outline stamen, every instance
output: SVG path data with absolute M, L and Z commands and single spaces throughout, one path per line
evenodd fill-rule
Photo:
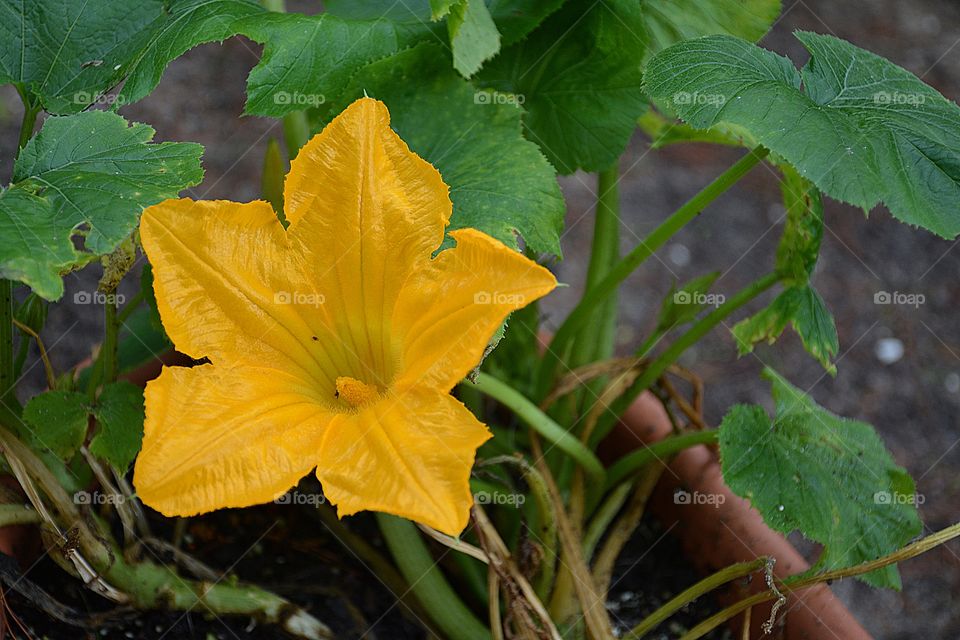
M 336 379 L 336 385 L 337 397 L 353 407 L 358 407 L 375 399 L 379 394 L 377 387 L 363 382 L 354 378 L 345 376 L 341 376 Z

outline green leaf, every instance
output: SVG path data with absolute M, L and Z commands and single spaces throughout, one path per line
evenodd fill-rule
M 486 5 L 483 0 L 461 0 L 450 7 L 447 21 L 448 31 L 453 57 L 453 65 L 463 76 L 468 78 L 478 71 L 484 62 L 494 56 L 500 50 L 500 35 Z
M 150 143 L 155 130 L 143 124 L 129 125 L 121 116 L 101 111 L 92 111 L 72 116 L 47 118 L 42 129 L 23 149 L 14 166 L 13 186 L 0 193 L 0 276 L 25 282 L 39 295 L 50 300 L 59 298 L 63 291 L 60 273 L 89 259 L 91 255 L 102 255 L 112 251 L 136 228 L 142 208 L 178 195 L 180 190 L 200 182 L 203 173 L 200 165 L 201 145 L 186 143 Z M 71 239 L 74 234 L 84 236 L 85 251 L 77 252 Z M 90 228 L 78 230 L 82 224 Z
M 788 284 L 802 286 L 807 284 L 818 259 L 823 232 L 823 208 L 819 190 L 810 182 L 804 179 L 790 165 L 783 165 L 782 170 L 784 177 L 781 187 L 786 214 L 785 227 L 776 253 L 776 270 Z
M 32 397 L 24 409 L 23 419 L 29 428 L 29 433 L 25 434 L 28 440 L 40 450 L 47 449 L 62 460 L 68 460 L 78 451 L 86 436 L 88 425 L 89 408 L 86 397 L 81 393 L 62 391 L 48 391 Z
M 560 173 L 568 174 L 578 169 L 592 171 L 608 168 L 624 150 L 647 103 L 641 87 L 641 62 L 645 49 L 641 36 L 641 17 L 638 3 L 628 0 L 612 0 L 590 4 L 586 10 L 579 3 L 569 3 L 546 20 L 524 40 L 504 50 L 484 67 L 477 78 L 478 84 L 517 96 L 525 110 L 524 121 L 529 139 L 535 141 Z
M 328 0 L 324 3 L 327 13 L 343 18 L 362 20 L 387 19 L 399 26 L 409 27 L 420 27 L 419 33 L 422 37 L 430 34 L 422 28 L 426 22 L 440 20 L 448 14 L 451 7 L 461 0 L 406 0 L 399 2 L 392 0 Z M 486 5 L 502 37 L 503 45 L 512 44 L 520 40 L 563 4 L 563 0 L 486 0 Z
M 162 0 L 127 0 L 108 2 L 77 2 L 70 0 L 0 0 L 0 83 L 15 83 L 38 100 L 51 113 L 77 113 L 99 99 L 102 94 L 130 76 L 121 94 L 112 104 L 118 105 L 142 98 L 156 86 L 163 70 L 174 58 L 200 43 L 223 39 L 235 33 L 230 26 L 237 17 L 263 12 L 254 0 L 182 0 L 166 3 Z
M 656 331 L 661 332 L 668 331 L 678 326 L 693 321 L 708 302 L 707 295 L 711 287 L 719 276 L 721 272 L 714 272 L 698 277 L 688 282 L 678 289 L 674 285 L 662 303 Z
M 106 385 L 101 392 L 94 411 L 99 427 L 90 444 L 90 451 L 107 462 L 120 473 L 125 473 L 141 448 L 143 434 L 144 408 L 143 390 L 128 382 L 121 381 Z
M 804 347 L 830 373 L 835 375 L 837 369 L 831 360 L 839 350 L 838 338 L 834 321 L 823 300 L 812 287 L 806 285 L 787 288 L 767 307 L 755 315 L 736 324 L 732 330 L 737 343 L 740 355 L 752 352 L 756 343 L 766 340 L 770 345 L 781 335 L 789 322 L 799 336 Z
M 379 19 L 366 21 L 346 20 L 327 14 L 312 16 L 273 13 L 241 22 L 238 26 L 243 34 L 265 46 L 261 60 L 248 76 L 246 114 L 280 117 L 290 112 L 319 106 L 338 99 L 351 77 L 364 65 L 394 53 L 415 38 L 402 32 L 390 21 Z
M 238 33 L 238 21 L 252 16 L 264 20 L 264 8 L 255 0 L 174 0 L 164 12 L 140 38 L 143 45 L 132 58 L 127 74 L 127 79 L 119 95 L 119 104 L 137 101 L 149 94 L 158 84 L 164 71 L 171 61 L 200 44 L 215 41 L 222 41 Z
M 431 19 L 435 21 L 440 20 L 449 14 L 454 6 L 462 0 L 429 0 L 431 12 Z
M 23 188 L 14 186 L 0 192 L 0 277 L 25 283 L 32 287 L 37 294 L 49 300 L 57 299 L 64 293 L 60 272 L 68 269 L 77 260 L 77 254 L 70 239 L 72 228 L 65 228 L 58 223 L 56 211 L 48 200 L 37 196 Z
M 855 565 L 895 551 L 921 532 L 921 523 L 915 506 L 914 483 L 908 473 L 894 462 L 871 425 L 838 417 L 815 404 L 812 399 L 768 368 L 763 375 L 772 382 L 777 414 L 772 422 L 761 407 L 740 405 L 733 407 L 720 426 L 720 448 L 723 478 L 734 493 L 751 501 L 769 526 L 785 534 L 795 530 L 825 546 L 816 568 L 828 570 Z M 894 565 L 860 576 L 866 582 L 874 586 L 900 588 L 900 577 Z
M 868 211 L 883 202 L 896 218 L 952 239 L 960 232 L 960 215 L 956 206 L 960 198 L 960 109 L 907 71 L 882 58 L 831 36 L 800 32 L 796 35 L 812 55 L 801 75 L 787 59 L 731 36 L 712 36 L 675 45 L 655 56 L 648 65 L 645 81 L 651 96 L 663 99 L 693 126 L 703 129 L 722 122 L 745 128 L 754 138 L 793 165 L 825 194 Z
M 642 25 L 648 57 L 678 42 L 708 35 L 723 34 L 735 36 L 754 42 L 760 39 L 769 30 L 781 11 L 781 0 L 641 0 L 640 6 L 643 17 Z
M 518 247 L 517 235 L 522 236 L 527 247 L 535 252 L 560 255 L 559 234 L 563 224 L 564 202 L 552 169 L 534 144 L 524 139 L 521 132 L 520 111 L 515 105 L 489 103 L 467 82 L 452 70 L 437 46 L 425 43 L 366 67 L 354 77 L 340 104 L 332 105 L 323 115 L 326 122 L 355 99 L 366 93 L 385 102 L 390 111 L 393 127 L 413 151 L 435 166 L 449 187 L 454 210 L 449 230 L 467 227 L 479 229 L 513 247 Z

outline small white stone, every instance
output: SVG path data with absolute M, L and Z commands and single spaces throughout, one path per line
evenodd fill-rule
M 884 338 L 877 341 L 874 350 L 876 356 L 883 364 L 892 364 L 900 360 L 904 354 L 904 345 L 901 340 L 894 338 Z
M 955 394 L 960 392 L 960 375 L 956 372 L 951 372 L 944 378 L 944 386 L 949 393 Z
M 683 244 L 676 243 L 668 246 L 668 257 L 673 264 L 679 267 L 683 267 L 690 263 L 691 255 L 690 250 Z

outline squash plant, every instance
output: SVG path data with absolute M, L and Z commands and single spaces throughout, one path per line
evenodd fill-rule
M 642 503 L 663 460 L 693 445 L 717 445 L 726 482 L 780 532 L 798 531 L 824 548 L 809 573 L 774 581 L 767 561 L 732 567 L 695 585 L 627 633 L 640 639 L 691 599 L 736 576 L 766 572 L 769 589 L 720 611 L 683 636 L 692 640 L 763 601 L 838 577 L 857 576 L 878 588 L 900 588 L 896 564 L 960 534 L 956 526 L 921 540 L 912 479 L 891 457 L 870 425 L 830 414 L 788 381 L 791 372 L 764 370 L 776 407 L 733 406 L 715 429 L 680 395 L 667 398 L 686 418 L 668 439 L 605 464 L 595 451 L 640 393 L 669 386 L 679 356 L 729 317 L 743 316 L 731 331 L 742 354 L 792 328 L 810 355 L 832 374 L 840 345 L 832 316 L 813 279 L 823 230 L 824 196 L 870 211 L 882 204 L 898 219 L 951 240 L 960 233 L 960 108 L 895 64 L 831 35 L 797 32 L 811 59 L 802 67 L 756 44 L 781 12 L 778 0 L 411 0 L 329 0 L 321 14 L 286 13 L 282 0 L 0 1 L 0 82 L 14 85 L 24 105 L 11 182 L 0 193 L 0 449 L 28 504 L 2 506 L 0 523 L 38 523 L 48 552 L 95 593 L 123 605 L 256 616 L 303 638 L 332 638 L 330 627 L 279 595 L 235 580 L 204 582 L 141 552 L 151 528 L 143 504 L 173 517 L 289 499 L 288 490 L 313 471 L 340 517 L 372 510 L 391 558 L 360 542 L 326 505 L 309 505 L 388 581 L 412 592 L 428 629 L 450 639 L 614 637 L 605 601 L 613 564 L 640 518 L 628 504 Z M 151 127 L 124 119 L 121 106 L 149 97 L 170 62 L 196 45 L 237 35 L 262 43 L 262 57 L 247 79 L 246 114 L 283 119 L 287 157 L 272 143 L 264 159 L 263 200 L 246 204 L 176 199 L 203 178 L 199 144 L 154 141 Z M 629 358 L 613 358 L 618 287 L 677 232 L 761 162 L 780 175 L 785 214 L 774 265 L 741 291 L 716 292 L 712 273 L 675 287 L 663 303 L 655 329 Z M 657 148 L 696 141 L 744 148 L 742 156 L 622 256 L 619 252 L 618 159 L 639 127 Z M 599 192 L 585 293 L 544 347 L 536 301 L 557 286 L 547 267 L 561 257 L 564 205 L 556 175 L 596 171 Z M 54 371 L 44 349 L 44 318 L 64 293 L 63 277 L 95 263 L 103 268 L 98 291 L 77 294 L 105 319 L 104 335 L 91 340 L 92 364 L 80 370 Z M 169 366 L 143 390 L 124 377 L 172 346 L 194 359 L 194 366 Z M 25 399 L 16 386 L 35 354 L 50 390 Z M 145 256 L 140 293 L 128 301 L 116 293 L 118 285 Z M 459 571 L 436 564 L 431 548 L 450 546 Z M 770 289 L 778 293 L 765 308 L 745 310 Z

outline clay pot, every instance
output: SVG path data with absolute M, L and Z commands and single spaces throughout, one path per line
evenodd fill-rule
M 676 456 L 662 476 L 649 502 L 651 511 L 671 534 L 678 536 L 688 557 L 701 572 L 709 574 L 732 564 L 767 556 L 776 558 L 775 573 L 780 579 L 805 571 L 810 566 L 786 539 L 766 526 L 758 512 L 750 507 L 749 502 L 733 494 L 723 481 L 718 456 L 714 449 L 701 445 L 686 450 Z M 788 640 L 870 640 L 870 636 L 826 585 L 819 585 L 788 596 L 777 617 L 778 623 L 771 635 L 764 635 L 760 627 L 769 617 L 771 604 L 756 606 L 752 612 L 750 638 L 784 638 Z M 637 400 L 624 415 L 620 424 L 601 447 L 600 456 L 615 459 L 625 453 L 669 436 L 673 430 L 664 408 L 653 395 L 646 393 Z M 751 582 L 734 581 L 721 596 L 723 604 L 731 604 L 766 588 L 764 581 L 755 577 Z M 679 490 L 723 497 L 711 500 L 709 504 L 678 504 L 674 494 Z M 741 633 L 742 615 L 731 621 L 735 634 Z

